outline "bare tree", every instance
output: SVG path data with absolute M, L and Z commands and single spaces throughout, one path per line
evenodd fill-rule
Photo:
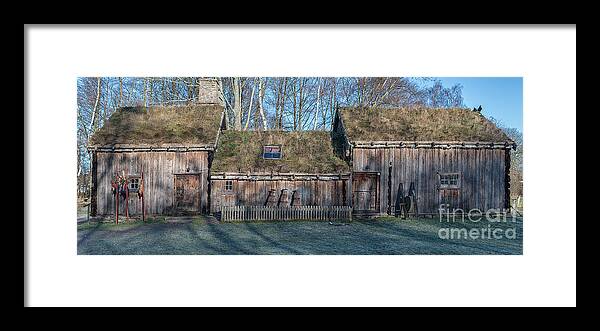
M 333 117 L 335 116 L 334 111 L 335 113 L 335 105 L 337 102 L 336 94 L 337 84 L 337 78 L 333 77 L 331 82 L 330 93 L 330 99 L 329 106 L 331 122 L 330 122 L 332 127 L 333 123 Z M 325 123 L 325 118 L 324 121 Z
M 265 115 L 263 106 L 264 100 L 264 92 L 265 94 L 264 84 L 263 80 L 265 80 L 265 78 L 259 78 L 259 82 L 258 101 L 258 108 L 259 112 L 262 122 L 262 126 L 263 130 L 267 130 L 267 120 Z
M 251 114 L 251 112 L 253 104 L 253 100 L 255 92 L 256 84 L 256 78 L 254 78 L 254 80 L 252 90 L 250 97 L 246 119 L 246 124 L 245 122 L 244 130 L 247 130 L 249 125 Z
M 240 80 L 238 77 L 234 77 L 232 81 L 233 98 L 234 100 L 233 111 L 235 120 L 234 125 L 235 130 L 241 130 L 242 124 L 241 125 L 242 117 L 242 91 Z
M 223 85 L 223 79 L 221 78 L 219 78 L 219 85 L 218 83 L 219 88 L 219 92 L 220 96 L 225 104 L 224 114 L 225 118 L 225 122 L 228 126 L 230 124 L 229 113 L 230 106 L 224 92 Z
M 123 105 L 123 78 L 121 77 L 119 77 L 119 107 L 122 107 Z
M 97 89 L 95 101 L 94 106 L 92 113 L 91 126 L 89 131 L 92 133 L 98 128 L 97 118 L 98 118 L 99 105 L 101 94 L 101 77 L 97 77 Z
M 318 85 L 317 94 L 316 99 L 317 97 L 316 104 L 316 108 L 313 125 L 313 130 L 316 130 L 317 128 L 317 123 L 319 116 L 320 105 L 321 93 L 321 79 L 319 76 L 318 81 Z
M 148 88 L 147 84 L 148 80 L 147 78 L 143 80 L 143 103 L 146 108 L 148 105 L 148 101 L 147 94 Z
M 287 94 L 288 80 L 285 76 L 281 82 L 281 88 L 280 99 L 278 98 L 280 109 L 277 110 L 276 117 L 276 128 L 281 129 L 279 130 L 283 129 L 283 119 L 286 102 Z

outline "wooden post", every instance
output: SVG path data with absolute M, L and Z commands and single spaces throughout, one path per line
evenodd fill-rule
M 116 187 L 117 187 L 115 196 L 116 200 L 116 224 L 118 224 L 119 208 L 119 199 L 120 191 L 119 193 L 120 188 L 118 183 L 119 179 L 118 175 L 117 177 L 117 183 Z
M 91 175 L 90 198 L 89 202 L 91 203 L 90 210 L 90 216 L 97 216 L 97 152 L 92 152 L 91 155 Z
M 125 180 L 125 195 L 126 213 L 126 220 L 128 220 L 129 216 L 129 210 L 128 203 L 129 199 L 128 184 L 128 178 L 126 175 Z
M 388 215 L 392 215 L 392 165 L 392 161 L 389 162 L 388 171 L 388 175 L 387 182 L 388 180 L 387 187 L 387 198 L 388 202 L 387 209 L 387 213 Z
M 145 224 L 145 210 L 144 199 L 145 195 L 144 180 L 144 173 L 142 169 L 141 177 L 142 193 L 141 199 L 142 205 L 142 219 Z M 138 189 L 139 191 L 139 188 Z

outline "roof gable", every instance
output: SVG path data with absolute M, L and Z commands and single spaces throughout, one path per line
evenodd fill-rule
M 349 141 L 458 141 L 481 142 L 506 142 L 510 141 L 506 134 L 480 113 L 467 109 L 456 108 L 452 109 L 422 108 L 340 108 L 338 113 L 345 129 Z
M 328 173 L 342 173 L 350 171 L 348 164 L 336 156 L 332 147 L 330 133 L 325 131 L 295 131 L 291 132 L 277 131 L 240 131 L 226 130 L 221 133 L 211 169 L 212 173 L 228 172 L 239 173 L 305 173 L 309 174 Z M 281 145 L 282 159 L 263 159 L 263 149 L 264 145 Z
M 105 125 L 94 133 L 90 140 L 90 146 L 107 146 L 130 145 L 146 146 L 193 145 L 214 145 L 220 126 L 223 107 L 218 105 L 188 105 L 184 106 L 125 107 L 118 110 L 112 115 Z

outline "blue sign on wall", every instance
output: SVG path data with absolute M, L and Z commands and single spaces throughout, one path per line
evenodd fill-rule
M 273 145 L 269 145 L 271 146 L 263 146 L 263 158 L 266 159 L 281 159 L 281 146 Z

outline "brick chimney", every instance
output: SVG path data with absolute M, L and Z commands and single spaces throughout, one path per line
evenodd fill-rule
M 199 78 L 198 96 L 197 103 L 202 104 L 210 104 L 223 106 L 224 102 L 221 93 L 221 82 L 220 78 Z

